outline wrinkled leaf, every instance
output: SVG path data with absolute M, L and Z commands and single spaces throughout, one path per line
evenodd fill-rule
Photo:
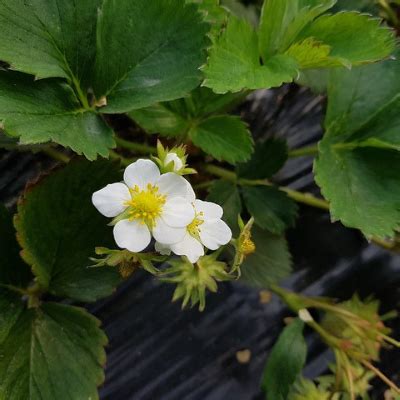
M 92 193 L 109 183 L 120 180 L 120 175 L 113 164 L 105 161 L 94 162 L 76 161 L 47 177 L 26 192 L 18 207 L 18 214 L 15 222 L 20 243 L 23 249 L 23 258 L 30 265 L 40 285 L 54 295 L 84 301 L 92 301 L 111 294 L 120 279 L 116 270 L 109 268 L 87 268 L 91 264 L 89 257 L 93 257 L 95 246 L 113 247 L 112 232 L 105 219 L 97 212 L 91 202 Z
M 84 154 L 88 159 L 92 160 L 96 158 L 98 154 L 108 158 L 109 150 L 115 145 L 112 131 L 100 117 L 94 113 L 82 109 L 71 88 L 65 84 L 50 80 L 34 81 L 32 77 L 20 73 L 0 71 L 0 121 L 8 135 L 19 138 L 21 144 L 38 144 L 52 141 L 69 148 L 80 154 Z
M 254 89 L 276 87 L 281 85 L 286 82 L 291 82 L 297 75 L 297 63 L 290 57 L 282 55 L 270 58 L 263 66 L 260 62 L 258 39 L 257 33 L 250 24 L 233 16 L 231 16 L 224 32 L 210 51 L 208 65 L 204 68 L 205 78 L 204 85 L 213 89 L 216 93 L 237 92 L 245 88 L 250 89 Z
M 104 381 L 103 367 L 105 362 L 105 354 L 104 347 L 107 342 L 107 338 L 99 328 L 99 321 L 82 309 L 70 306 L 53 303 L 47 303 L 36 309 L 25 309 L 19 299 L 12 295 L 0 291 L 0 313 L 2 323 L 0 327 L 0 398 L 10 400 L 31 400 L 54 399 L 60 400 L 77 399 L 98 399 L 97 387 Z
M 329 103 L 326 121 L 327 132 L 320 145 L 320 154 L 315 164 L 316 179 L 326 199 L 330 201 L 332 218 L 340 221 L 346 226 L 360 229 L 368 237 L 375 236 L 383 238 L 393 237 L 400 224 L 400 180 L 396 166 L 400 165 L 400 141 L 399 137 L 400 127 L 400 86 L 397 79 L 400 69 L 398 61 L 388 61 L 383 63 L 348 71 L 336 72 L 332 77 L 328 91 Z M 376 76 L 381 77 L 377 82 Z M 370 96 L 372 90 L 374 95 Z
M 97 51 L 95 92 L 98 98 L 106 95 L 108 105 L 100 110 L 105 113 L 121 113 L 149 106 L 157 102 L 171 100 L 182 97 L 199 84 L 201 79 L 199 68 L 206 60 L 205 48 L 207 44 L 206 34 L 210 26 L 203 22 L 195 4 L 185 4 L 184 0 L 124 0 L 116 1 L 106 0 L 99 15 L 97 38 Z
M 48 0 L 0 0 L 0 24 L 2 28 L 2 39 L 0 43 L 0 59 L 10 64 L 13 69 L 34 75 L 38 78 L 63 77 L 72 80 L 86 80 L 92 69 L 95 53 L 97 8 L 102 4 L 101 0 L 70 1 Z

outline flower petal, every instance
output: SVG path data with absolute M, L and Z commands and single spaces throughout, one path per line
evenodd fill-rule
M 127 249 L 132 252 L 139 252 L 145 249 L 150 243 L 151 239 L 151 235 L 149 230 L 147 226 L 137 221 L 122 220 L 117 223 L 114 228 L 114 237 L 117 244 L 120 248 Z
M 161 243 L 157 241 L 155 243 L 155 250 L 162 255 L 167 255 L 167 256 L 171 254 L 171 250 L 170 245 L 168 245 Z
M 203 212 L 203 218 L 204 220 L 215 219 L 220 219 L 223 215 L 223 211 L 222 207 L 217 204 L 211 202 L 207 202 L 199 200 L 195 200 L 195 208 L 197 213 Z
M 185 180 L 187 187 L 187 193 L 185 198 L 191 203 L 194 203 L 196 198 L 196 196 L 194 191 L 190 183 L 185 179 Z
M 169 245 L 176 243 L 182 240 L 185 235 L 186 231 L 186 227 L 179 228 L 175 228 L 168 225 L 160 218 L 156 222 L 156 224 L 152 232 L 155 239 L 159 242 L 164 244 Z
M 191 187 L 187 180 L 180 176 L 174 173 L 167 173 L 162 175 L 156 184 L 159 188 L 160 193 L 167 196 L 172 197 L 181 197 L 186 198 L 193 195 L 190 192 Z
M 186 234 L 182 241 L 175 244 L 171 245 L 171 249 L 174 253 L 178 255 L 187 257 L 191 263 L 197 262 L 200 257 L 204 255 L 204 248 L 202 244 L 196 239 L 189 234 Z
M 220 220 L 216 220 L 206 221 L 200 226 L 199 232 L 200 238 L 202 242 L 208 249 L 213 250 L 217 250 L 221 245 L 225 245 L 231 240 L 232 236 L 231 230 L 227 224 L 223 221 L 219 219 Z
M 102 189 L 92 194 L 92 202 L 99 212 L 105 216 L 110 218 L 115 217 L 123 212 L 127 207 L 124 202 L 131 200 L 131 196 L 129 190 L 125 184 L 121 183 L 116 183 L 108 185 Z
M 145 189 L 149 183 L 153 185 L 160 177 L 160 173 L 159 169 L 155 163 L 149 160 L 140 159 L 135 162 L 129 165 L 126 169 L 124 173 L 124 180 L 128 187 L 132 188 L 136 185 L 138 185 L 140 189 Z
M 167 200 L 163 207 L 162 218 L 166 224 L 172 227 L 180 228 L 185 227 L 191 223 L 195 217 L 195 211 L 192 204 L 188 202 L 188 201 L 181 197 L 174 197 Z

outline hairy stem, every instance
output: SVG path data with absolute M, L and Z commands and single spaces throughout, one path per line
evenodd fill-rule
M 289 151 L 288 156 L 290 157 L 288 158 L 293 158 L 309 156 L 314 156 L 318 154 L 318 145 L 312 145 L 314 146 L 306 147 Z
M 155 154 L 157 153 L 157 149 L 155 147 L 130 141 L 117 137 L 115 137 L 115 140 L 118 146 L 122 148 L 142 154 Z
M 66 164 L 70 162 L 70 158 L 65 154 L 51 147 L 49 147 L 41 150 L 41 152 L 54 159 L 55 160 Z

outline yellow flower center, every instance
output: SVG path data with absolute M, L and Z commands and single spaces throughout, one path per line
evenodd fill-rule
M 240 246 L 240 251 L 246 256 L 247 256 L 254 253 L 256 250 L 256 245 L 249 237 L 244 239 Z
M 204 222 L 204 220 L 200 218 L 204 216 L 204 213 L 202 212 L 199 213 L 196 213 L 196 216 L 191 223 L 187 226 L 187 230 L 190 235 L 198 239 L 199 239 L 200 227 Z
M 159 188 L 148 183 L 146 190 L 141 190 L 137 185 L 133 188 L 130 189 L 131 199 L 126 203 L 129 207 L 129 221 L 138 220 L 142 223 L 147 225 L 151 229 L 156 225 L 156 219 L 160 217 L 164 205 L 166 201 L 166 196 L 159 193 Z

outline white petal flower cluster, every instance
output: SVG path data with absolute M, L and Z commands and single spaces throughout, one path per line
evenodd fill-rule
M 183 256 L 187 256 L 192 263 L 196 262 L 204 253 L 204 247 L 215 250 L 229 242 L 232 236 L 231 230 L 221 219 L 224 210 L 218 205 L 213 203 L 196 200 L 194 191 L 188 181 L 181 176 L 172 172 L 161 174 L 159 169 L 153 161 L 141 159 L 127 167 L 124 174 L 124 182 L 111 184 L 93 194 L 92 201 L 95 207 L 106 217 L 115 218 L 117 222 L 114 227 L 114 238 L 119 247 L 136 253 L 145 250 L 151 242 L 152 236 L 156 241 L 156 250 L 164 254 L 171 252 Z

